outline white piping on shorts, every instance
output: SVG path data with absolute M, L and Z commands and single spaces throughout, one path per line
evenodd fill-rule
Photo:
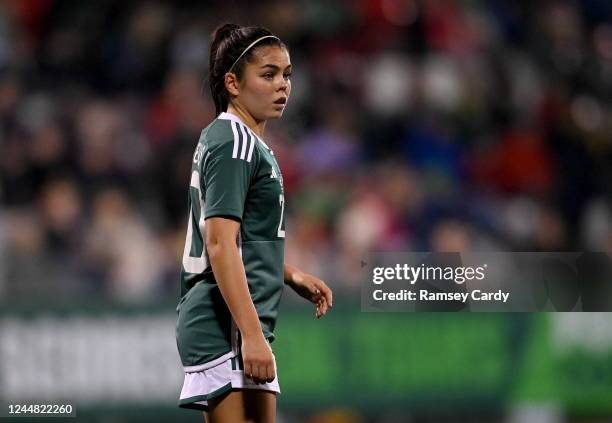
M 199 365 L 191 366 L 184 366 L 183 369 L 185 373 L 189 373 L 198 372 L 214 367 L 223 362 L 229 359 L 234 357 L 236 355 L 233 350 L 218 358 L 209 362 Z

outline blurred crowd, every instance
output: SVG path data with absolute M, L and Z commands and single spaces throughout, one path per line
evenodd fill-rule
M 408 0 L 213 2 L 152 2 L 23 0 L 0 2 L 0 301 L 63 298 L 77 301 L 102 298 L 125 302 L 145 302 L 178 296 L 180 263 L 186 231 L 189 167 L 200 132 L 215 116 L 206 81 L 210 36 L 215 26 L 227 21 L 265 26 L 279 35 L 289 47 L 294 68 L 292 95 L 283 119 L 269 123 L 264 136 L 278 158 L 284 175 L 287 203 L 287 261 L 323 278 L 336 290 L 359 291 L 359 261 L 369 251 L 612 251 L 612 1 Z

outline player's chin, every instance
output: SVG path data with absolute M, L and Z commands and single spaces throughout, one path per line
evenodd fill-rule
M 276 119 L 282 117 L 285 108 L 284 107 L 280 107 L 277 105 L 274 106 L 272 110 L 270 110 L 269 114 L 269 118 L 272 119 Z

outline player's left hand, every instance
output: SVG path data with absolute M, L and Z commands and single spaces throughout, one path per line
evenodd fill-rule
M 291 284 L 290 285 L 297 294 L 310 301 L 316 305 L 316 317 L 319 318 L 323 316 L 333 304 L 333 297 L 332 290 L 321 280 L 313 276 L 303 272 L 300 272 L 295 275 Z

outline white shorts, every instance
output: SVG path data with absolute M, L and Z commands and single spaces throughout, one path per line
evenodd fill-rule
M 229 353 L 230 358 L 223 357 L 201 366 L 197 366 L 185 367 L 185 378 L 178 405 L 183 408 L 187 408 L 208 411 L 208 400 L 218 397 L 233 389 L 252 389 L 269 391 L 279 395 L 280 389 L 278 381 L 278 375 L 275 368 L 275 379 L 269 383 L 257 384 L 251 379 L 245 376 L 242 366 L 242 361 L 240 356 L 231 357 L 232 353 Z

